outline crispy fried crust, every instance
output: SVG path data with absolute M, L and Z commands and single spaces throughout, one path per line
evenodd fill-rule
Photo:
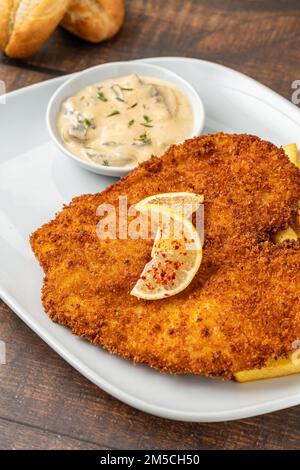
M 55 219 L 38 230 L 31 237 L 32 247 L 46 273 L 43 297 L 45 309 L 53 320 L 69 326 L 73 332 L 113 352 L 164 371 L 210 375 L 230 378 L 235 371 L 265 364 L 267 360 L 288 351 L 292 340 L 297 339 L 299 321 L 295 300 L 299 278 L 295 266 L 300 259 L 299 245 L 277 249 L 262 241 L 268 239 L 270 233 L 286 226 L 294 216 L 297 201 L 300 197 L 300 172 L 288 160 L 281 149 L 254 136 L 218 134 L 191 139 L 182 145 L 174 146 L 160 159 L 154 157 L 118 183 L 99 194 L 81 196 L 73 200 Z M 129 294 L 150 255 L 151 240 L 99 240 L 96 235 L 97 208 L 100 203 L 117 203 L 119 195 L 127 195 L 129 205 L 153 194 L 172 191 L 187 191 L 203 193 L 205 200 L 205 240 L 203 262 L 198 274 L 187 289 L 173 298 L 154 302 L 138 300 Z M 293 326 L 288 334 L 280 315 Z M 284 307 L 277 297 L 281 295 L 285 299 Z M 290 277 L 295 279 L 289 291 Z
M 202 289 L 197 282 L 178 296 L 158 302 L 137 300 L 115 284 L 103 284 L 98 272 L 80 256 L 76 263 L 67 260 L 59 268 L 48 271 L 43 290 L 43 300 L 45 308 L 53 320 L 70 327 L 74 333 L 104 347 L 110 351 L 139 363 L 145 363 L 164 372 L 197 374 L 229 378 L 237 371 L 261 367 L 270 359 L 284 356 L 291 352 L 293 341 L 300 338 L 300 246 L 298 242 L 294 245 L 274 246 L 263 243 L 258 251 L 254 249 L 250 259 L 234 265 L 226 265 L 212 276 Z M 126 284 L 126 274 L 131 272 L 125 269 L 121 275 L 123 285 Z

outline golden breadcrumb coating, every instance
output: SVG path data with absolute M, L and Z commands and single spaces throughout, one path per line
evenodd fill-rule
M 270 234 L 286 226 L 295 217 L 297 201 L 300 197 L 300 171 L 290 163 L 283 150 L 254 136 L 217 134 L 191 139 L 180 145 L 172 146 L 161 159 L 153 157 L 124 178 L 101 193 L 77 197 L 57 215 L 55 219 L 37 230 L 31 237 L 31 245 L 46 274 L 43 295 L 44 308 L 53 320 L 70 327 L 75 334 L 82 336 L 114 353 L 168 372 L 201 374 L 230 378 L 237 371 L 262 365 L 269 359 L 288 352 L 292 341 L 297 339 L 299 320 L 296 300 L 300 279 L 295 267 L 300 259 L 299 244 L 277 248 L 268 242 Z M 118 204 L 118 196 L 127 195 L 129 205 L 153 194 L 178 191 L 204 193 L 205 221 L 205 240 L 202 266 L 190 286 L 181 293 L 169 299 L 154 301 L 139 300 L 129 295 L 145 265 L 150 260 L 152 240 L 98 240 L 96 229 L 99 218 L 96 214 L 97 207 L 102 203 Z

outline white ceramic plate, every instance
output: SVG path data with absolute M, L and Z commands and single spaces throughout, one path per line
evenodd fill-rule
M 133 366 L 131 362 L 115 357 L 71 334 L 69 330 L 50 321 L 43 311 L 40 299 L 40 292 L 43 274 L 31 251 L 28 241 L 29 234 L 43 223 L 48 221 L 62 205 L 76 195 L 100 191 L 115 180 L 111 178 L 93 174 L 80 168 L 71 161 L 63 157 L 49 139 L 45 125 L 45 113 L 48 100 L 55 90 L 66 78 L 62 77 L 14 92 L 7 96 L 7 103 L 0 106 L 1 151 L 0 156 L 0 275 L 1 297 L 30 327 L 75 368 L 100 387 L 117 398 L 141 410 L 160 416 L 179 420 L 196 421 L 222 421 L 252 416 L 300 404 L 300 375 L 245 384 L 240 384 L 196 377 L 180 377 L 163 375 L 144 366 Z M 181 58 L 148 59 L 152 63 L 169 68 L 189 80 L 202 96 L 207 113 L 206 131 L 245 132 L 256 134 L 279 145 L 294 141 L 300 144 L 300 112 L 295 106 L 265 87 L 251 79 L 225 67 L 204 61 Z

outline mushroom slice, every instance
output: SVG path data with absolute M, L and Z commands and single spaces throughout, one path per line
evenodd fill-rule
M 161 94 L 157 86 L 153 84 L 151 84 L 150 87 L 150 93 L 151 97 L 155 99 L 155 102 L 159 102 L 163 99 L 162 98 Z
M 161 94 L 166 107 L 171 117 L 175 117 L 177 113 L 177 101 L 176 96 L 172 89 L 165 87 L 160 87 L 160 92 Z
M 132 78 L 133 82 L 133 89 L 136 86 L 141 86 L 145 85 L 145 83 L 138 74 L 134 74 Z
M 111 86 L 111 88 L 115 96 L 115 97 L 118 101 L 125 102 L 124 96 L 123 92 L 121 88 L 118 84 L 115 84 Z
M 85 141 L 88 139 L 87 134 L 86 128 L 83 123 L 79 123 L 76 125 L 72 125 L 68 128 L 67 133 L 69 138 L 81 141 Z
M 108 142 L 103 142 L 102 145 L 109 147 L 115 147 L 124 145 L 124 144 L 116 142 L 117 141 L 106 141 Z
M 172 89 L 163 86 L 159 86 L 152 84 L 151 83 L 150 92 L 151 96 L 156 101 L 154 102 L 159 103 L 163 102 L 167 110 L 171 117 L 175 117 L 177 113 L 177 101 L 176 96 Z

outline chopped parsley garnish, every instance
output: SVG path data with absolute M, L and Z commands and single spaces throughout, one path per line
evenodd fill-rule
M 103 166 L 109 166 L 109 164 L 108 160 L 103 160 L 102 163 Z
M 138 104 L 137 102 L 135 103 L 128 108 L 129 109 L 135 108 Z
M 109 117 L 111 117 L 119 114 L 121 113 L 117 110 L 114 110 L 113 112 L 106 116 Z
M 133 91 L 133 88 L 121 87 L 120 87 L 122 91 Z
M 150 124 L 152 122 L 152 118 L 151 120 L 148 115 L 144 115 L 143 118 L 144 118 L 144 122 L 140 124 L 145 127 L 151 128 L 154 126 Z
M 134 140 L 141 143 L 145 145 L 151 145 L 152 141 L 147 132 L 146 132 L 142 134 L 137 138 L 135 139 Z
M 91 120 L 87 119 L 89 118 L 84 118 L 84 121 L 83 122 L 86 127 L 90 127 L 92 124 Z
M 131 127 L 134 123 L 135 122 L 134 119 L 130 120 L 128 123 L 128 127 Z
M 124 103 L 126 101 L 124 99 L 118 96 L 117 95 L 116 100 L 117 100 Z
M 101 90 L 98 90 L 97 94 L 97 98 L 102 101 L 105 102 L 109 101 L 108 100 L 104 94 Z
M 93 124 L 91 120 L 87 118 L 84 118 L 83 122 L 82 123 L 86 132 L 87 132 L 89 128 L 91 128 Z
M 73 129 L 78 131 L 82 133 L 83 131 L 86 135 L 90 128 L 95 129 L 96 127 L 95 122 L 93 118 L 90 119 L 83 116 L 84 115 L 79 114 L 77 117 L 77 125 L 72 127 L 74 128 Z

